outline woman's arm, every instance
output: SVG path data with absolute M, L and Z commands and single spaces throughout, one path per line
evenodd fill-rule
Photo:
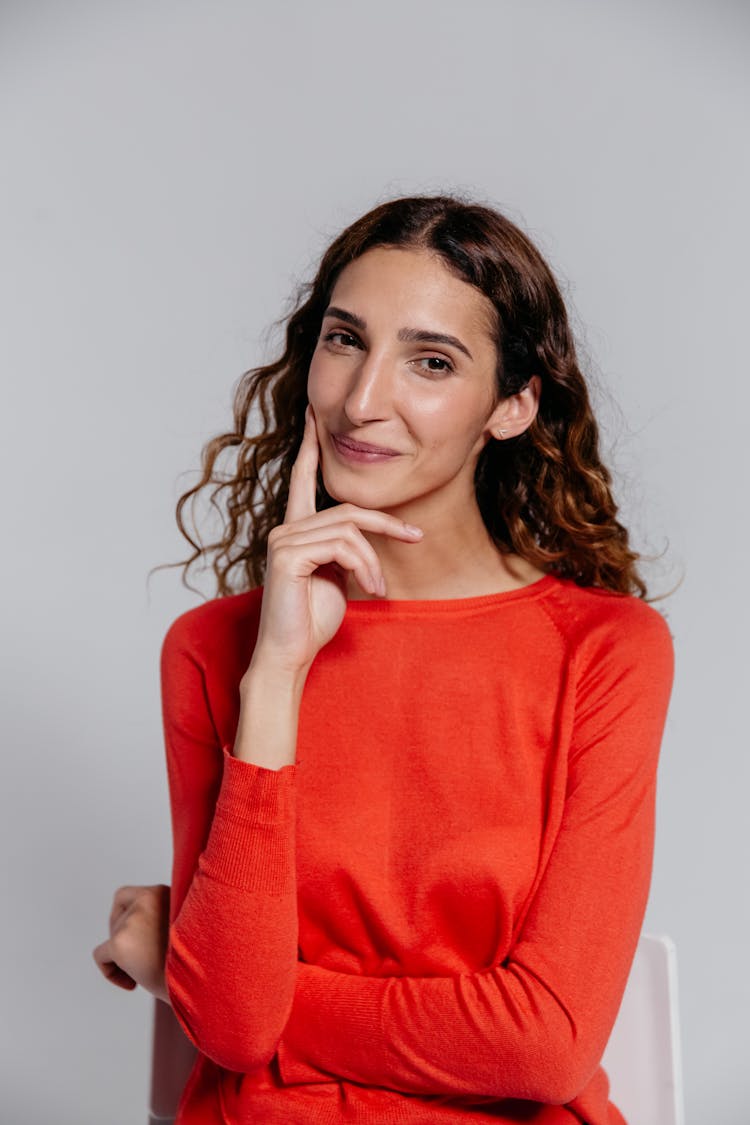
M 171 1004 L 186 1033 L 205 1055 L 232 1071 L 249 1071 L 267 1063 L 275 1052 L 278 1039 L 289 1014 L 294 991 L 297 948 L 297 904 L 294 853 L 294 765 L 274 771 L 238 760 L 225 749 L 224 775 L 209 840 L 180 911 L 171 926 L 165 968 L 165 980 Z
M 247 638 L 252 657 L 240 683 L 240 713 L 233 749 L 222 745 L 218 760 L 198 637 L 185 636 L 194 617 L 187 613 L 170 628 L 162 647 L 162 700 L 175 840 L 175 888 L 166 964 L 166 982 L 172 1006 L 187 1035 L 203 1053 L 228 1069 L 245 1073 L 269 1062 L 291 1010 L 296 978 L 298 933 L 295 840 L 296 802 L 296 744 L 299 707 L 305 680 L 316 654 L 338 631 L 347 608 L 346 575 L 350 570 L 366 591 L 375 592 L 381 576 L 377 556 L 362 529 L 415 543 L 422 533 L 389 514 L 348 504 L 315 512 L 319 450 L 313 412 L 308 406 L 303 440 L 292 469 L 284 523 L 269 533 L 266 574 L 256 638 Z M 220 776 L 214 811 L 210 801 Z M 183 820 L 192 826 L 187 838 Z
M 191 1041 L 206 1055 L 229 1070 L 248 1071 L 270 1060 L 289 1013 L 294 989 L 297 949 L 297 914 L 294 840 L 296 768 L 292 763 L 274 770 L 247 760 L 258 724 L 240 716 L 234 753 L 219 744 L 208 708 L 205 675 L 200 662 L 200 638 L 190 636 L 191 614 L 176 620 L 162 645 L 162 706 L 175 842 L 171 920 L 165 968 L 166 987 L 174 1012 Z M 257 705 L 257 722 L 262 724 L 267 711 L 247 688 Z M 266 704 L 273 706 L 275 696 L 267 695 Z
M 637 629 L 605 635 L 582 645 L 577 662 L 577 701 L 564 816 L 548 865 L 519 937 L 506 963 L 484 971 L 444 977 L 362 977 L 299 964 L 294 1006 L 277 1051 L 282 1075 L 287 1083 L 330 1080 L 331 1075 L 416 1093 L 481 1094 L 565 1104 L 581 1091 L 597 1067 L 615 1019 L 642 924 L 651 874 L 656 766 L 673 678 L 673 646 L 666 623 L 655 611 Z

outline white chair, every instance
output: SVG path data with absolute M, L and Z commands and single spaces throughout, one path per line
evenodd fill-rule
M 622 1113 L 629 1125 L 684 1125 L 684 1111 L 678 1010 L 676 953 L 674 944 L 668 937 L 643 934 L 639 942 L 620 1009 L 602 1061 L 611 1083 L 611 1099 Z
M 667 937 L 641 935 L 620 1009 L 602 1061 L 611 1083 L 611 1097 L 630 1125 L 684 1125 L 684 1117 L 677 999 L 676 955 L 673 942 Z M 169 1006 L 156 999 L 155 1004 L 149 1125 L 172 1125 L 180 1096 L 196 1056 L 196 1050 L 186 1037 Z

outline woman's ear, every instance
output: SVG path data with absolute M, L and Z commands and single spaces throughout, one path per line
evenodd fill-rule
M 519 435 L 529 427 L 537 415 L 542 385 L 540 376 L 534 374 L 522 390 L 502 400 L 495 409 L 487 424 L 487 429 L 495 439 L 502 440 Z

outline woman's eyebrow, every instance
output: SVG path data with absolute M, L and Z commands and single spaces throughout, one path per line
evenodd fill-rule
M 323 314 L 323 319 L 330 317 L 341 320 L 361 330 L 366 330 L 366 322 L 361 318 L 354 314 L 336 306 L 329 306 Z
M 412 342 L 440 343 L 455 347 L 466 355 L 470 359 L 474 359 L 466 346 L 457 338 L 451 335 L 446 334 L 431 330 L 414 329 L 406 328 L 400 330 L 398 334 L 398 339 L 403 341 Z
M 398 334 L 398 340 L 406 342 L 416 342 L 445 344 L 456 348 L 465 354 L 469 359 L 474 360 L 468 348 L 458 338 L 451 335 L 432 330 L 409 328 L 402 328 Z M 336 306 L 329 306 L 326 310 L 323 318 L 332 317 L 343 321 L 362 331 L 366 329 L 366 321 L 355 314 Z

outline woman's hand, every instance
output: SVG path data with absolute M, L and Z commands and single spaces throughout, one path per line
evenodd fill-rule
M 122 886 L 115 892 L 109 923 L 110 937 L 93 950 L 93 957 L 104 976 L 114 984 L 124 989 L 133 990 L 138 984 L 166 1003 L 170 1003 L 165 984 L 164 969 L 168 940 L 169 926 L 170 887 L 165 885 L 146 886 Z
M 390 514 L 345 503 L 317 513 L 315 503 L 319 447 L 312 407 L 308 405 L 302 443 L 291 473 L 288 499 L 284 522 L 271 530 L 268 540 L 267 564 L 258 635 L 251 667 L 260 663 L 288 673 L 306 673 L 319 650 L 336 634 L 346 611 L 346 572 L 350 570 L 365 593 L 385 595 L 385 586 L 378 556 L 361 531 L 366 530 L 410 542 L 419 542 L 422 532 Z

